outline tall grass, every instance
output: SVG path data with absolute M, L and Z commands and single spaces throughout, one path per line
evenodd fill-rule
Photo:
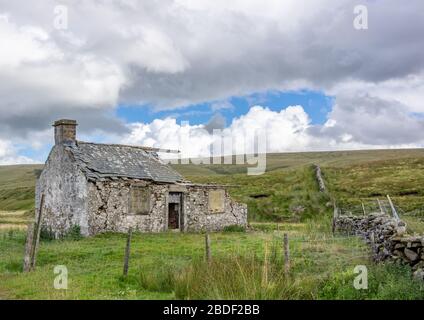
M 370 300 L 424 300 L 424 283 L 421 281 L 415 281 L 411 280 L 412 276 L 410 266 L 400 265 L 390 263 L 369 266 L 368 271 L 368 290 L 356 290 L 352 284 L 354 277 L 358 275 L 351 271 L 338 273 L 331 277 L 328 281 L 322 282 L 319 289 L 317 298 L 322 299 L 337 299 L 362 300 L 366 299 Z
M 194 261 L 190 266 L 181 273 L 175 277 L 175 294 L 177 299 L 276 299 L 291 299 L 306 298 L 303 294 L 303 290 L 293 281 L 289 277 L 285 277 L 283 271 L 281 264 L 268 258 L 262 261 L 253 255 L 250 257 L 236 256 L 230 257 L 222 257 L 208 262 L 201 260 Z
M 285 277 L 281 261 L 272 259 L 272 254 L 265 259 L 261 259 L 253 255 L 249 257 L 243 256 L 221 257 L 214 259 L 210 262 L 203 260 L 195 260 L 186 268 L 176 271 L 169 269 L 161 268 L 153 275 L 141 274 L 140 283 L 143 289 L 174 292 L 176 299 L 248 300 L 252 299 L 265 300 L 320 299 L 410 299 L 424 299 L 424 283 L 411 281 L 411 272 L 408 267 L 391 264 L 386 264 L 369 266 L 369 287 L 366 291 L 354 289 L 353 282 L 355 275 L 352 270 L 336 272 L 321 278 L 301 277 L 295 273 Z

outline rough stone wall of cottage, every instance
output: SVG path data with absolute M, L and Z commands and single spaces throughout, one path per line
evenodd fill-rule
M 44 204 L 41 211 L 42 215 L 41 224 L 42 228 L 54 233 L 56 238 L 63 236 L 75 225 L 79 226 L 83 235 L 88 235 L 87 206 L 87 182 L 85 177 L 73 159 L 71 154 L 61 145 L 56 145 L 53 148 L 47 160 L 43 170 L 37 182 L 36 189 L 36 220 L 38 217 L 42 194 L 44 197 Z
M 185 231 L 218 231 L 227 226 L 234 225 L 247 226 L 247 206 L 244 204 L 236 202 L 230 198 L 227 190 L 225 190 L 224 205 L 225 210 L 221 213 L 212 213 L 209 209 L 209 192 L 216 189 L 204 187 L 193 186 L 188 188 L 187 192 L 184 199 L 184 208 L 185 212 L 184 219 Z
M 93 235 L 104 232 L 126 232 L 131 226 L 135 231 L 144 232 L 162 232 L 168 230 L 168 193 L 176 191 L 172 185 L 151 183 L 147 181 L 136 182 L 136 185 L 148 187 L 150 191 L 150 214 L 135 214 L 130 212 L 130 191 L 134 181 L 100 181 L 88 183 L 88 190 L 89 234 Z M 234 202 L 226 190 L 224 199 L 225 213 L 210 213 L 209 209 L 208 194 L 211 189 L 202 187 L 181 187 L 177 189 L 183 192 L 183 203 L 184 209 L 183 214 L 184 226 L 181 231 L 215 231 L 222 230 L 225 226 L 234 225 L 247 226 L 247 205 Z
M 160 232 L 166 230 L 167 222 L 166 215 L 167 217 L 166 198 L 168 187 L 166 184 L 154 184 L 146 181 L 136 182 L 137 186 L 145 186 L 149 188 L 150 192 L 150 214 L 136 214 L 129 212 L 130 193 L 131 187 L 135 182 L 127 181 L 100 181 L 88 183 L 88 201 L 89 223 L 89 234 L 93 235 L 104 232 L 127 232 L 130 226 L 134 231 L 145 232 Z

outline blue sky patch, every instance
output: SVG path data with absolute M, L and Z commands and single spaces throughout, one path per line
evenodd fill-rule
M 248 96 L 232 97 L 224 101 L 212 101 L 188 106 L 177 109 L 160 111 L 155 111 L 152 106 L 126 106 L 122 105 L 118 106 L 116 113 L 119 118 L 123 119 L 127 122 L 138 122 L 149 123 L 156 119 L 163 119 L 168 117 L 175 118 L 179 124 L 182 121 L 188 121 L 192 125 L 207 123 L 214 114 L 219 113 L 224 116 L 228 125 L 236 118 L 247 113 L 252 106 L 259 105 L 266 107 L 274 111 L 279 111 L 288 107 L 288 106 L 301 105 L 308 114 L 313 124 L 323 124 L 327 119 L 327 115 L 332 109 L 334 98 L 317 91 L 302 90 L 298 91 L 283 92 L 277 91 L 269 91 L 262 93 L 256 93 Z

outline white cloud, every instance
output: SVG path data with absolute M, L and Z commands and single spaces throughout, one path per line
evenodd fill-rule
M 309 144 L 311 139 L 307 134 L 307 130 L 310 125 L 310 120 L 304 109 L 300 106 L 291 106 L 278 112 L 272 111 L 270 109 L 259 106 L 255 106 L 250 109 L 248 113 L 233 121 L 229 129 L 233 135 L 241 139 L 245 135 L 250 132 L 262 130 L 266 132 L 267 142 L 267 152 L 294 151 L 301 151 Z
M 244 115 L 234 119 L 229 126 L 221 130 L 219 135 L 207 129 L 207 125 L 191 125 L 187 123 L 178 123 L 174 118 L 157 119 L 149 123 L 128 123 L 129 134 L 118 135 L 112 132 L 94 132 L 94 134 L 78 134 L 78 139 L 85 141 L 95 141 L 155 147 L 164 149 L 181 150 L 181 158 L 193 158 L 235 154 L 249 154 L 257 152 L 254 139 L 258 137 L 260 132 L 264 132 L 266 137 L 264 150 L 269 153 L 311 151 L 401 148 L 424 147 L 424 139 L 421 134 L 424 128 L 419 119 L 410 120 L 395 107 L 384 105 L 380 107 L 381 101 L 367 101 L 362 105 L 360 97 L 356 103 L 359 108 L 348 110 L 336 106 L 330 114 L 331 118 L 323 125 L 313 125 L 310 118 L 302 106 L 290 106 L 279 111 L 274 111 L 262 106 L 254 106 Z M 13 146 L 10 141 L 0 140 L 0 164 L 30 163 L 35 161 L 26 157 L 18 156 L 18 149 Z M 21 148 L 25 147 L 37 151 L 46 152 L 44 147 L 47 140 L 50 144 L 53 136 L 52 128 L 41 132 L 32 134 L 30 141 L 20 140 Z M 176 157 L 172 154 L 160 154 L 165 158 Z M 368 110 L 364 105 L 369 106 L 375 104 L 376 108 Z M 214 146 L 219 145 L 218 149 L 211 150 Z M 347 106 L 349 101 L 342 101 Z M 386 117 L 393 119 L 387 122 Z M 398 131 L 403 134 L 397 136 Z M 367 97 L 363 99 L 374 99 Z M 409 140 L 404 138 L 409 136 Z
M 177 124 L 175 119 L 168 118 L 163 120 L 157 119 L 148 124 L 140 123 L 135 123 L 130 125 L 132 130 L 130 134 L 122 138 L 122 141 L 127 144 L 141 145 L 153 147 L 157 147 L 167 149 L 180 150 L 184 157 L 191 157 L 206 156 L 210 154 L 210 145 L 213 141 L 212 135 L 211 135 L 200 125 L 184 125 Z
M 51 102 L 52 92 L 56 92 L 57 104 L 69 100 L 70 93 L 78 92 L 79 99 L 71 99 L 69 103 L 89 108 L 93 105 L 108 107 L 116 102 L 149 104 L 161 109 L 208 101 L 224 100 L 233 95 L 241 95 L 272 89 L 300 89 L 306 86 L 327 91 L 333 87 L 353 80 L 376 83 L 393 80 L 401 83 L 403 78 L 416 76 L 421 83 L 424 61 L 422 54 L 424 40 L 421 34 L 424 24 L 421 14 L 424 8 L 422 0 L 411 0 L 399 10 L 398 1 L 368 2 L 370 29 L 361 33 L 353 28 L 355 1 L 305 0 L 270 1 L 195 1 L 187 0 L 152 2 L 148 1 L 129 1 L 63 2 L 69 8 L 68 31 L 52 29 L 56 1 L 47 0 L 29 10 L 21 1 L 8 2 L 0 0 L 1 6 L 8 14 L 7 57 L 2 61 L 21 60 L 33 52 L 31 59 L 42 62 L 45 79 L 52 79 L 52 83 L 43 84 L 45 102 L 39 94 L 31 104 L 39 108 Z M 102 73 L 89 74 L 90 82 L 108 78 L 108 84 L 101 87 L 88 85 L 84 82 L 87 65 L 103 69 L 109 76 Z M 29 73 L 26 79 L 40 79 L 40 74 Z M 27 68 L 35 68 L 32 63 L 18 71 L 23 74 Z M 415 103 L 420 96 L 408 95 Z M 22 88 L 32 95 L 28 85 Z
M 396 101 L 402 104 L 405 111 L 411 112 L 422 113 L 424 112 L 424 72 L 422 73 L 412 74 L 402 78 L 389 79 L 378 83 L 374 82 L 360 81 L 356 80 L 346 81 L 339 84 L 327 91 L 327 93 L 336 96 L 348 96 L 367 95 L 390 101 Z
M 0 52 L 0 93 L 2 97 L 0 107 L 5 120 L 17 113 L 37 113 L 54 108 L 110 108 L 117 103 L 120 89 L 125 82 L 122 70 L 109 59 L 90 53 L 74 53 L 68 52 L 63 48 L 59 48 L 57 44 L 42 27 L 31 25 L 18 26 L 13 20 L 3 15 L 0 19 L 0 36 L 2 48 Z
M 331 119 L 323 126 L 314 126 L 302 106 L 291 106 L 278 112 L 262 106 L 253 106 L 247 114 L 234 119 L 230 126 L 222 130 L 222 136 L 225 141 L 224 144 L 229 141 L 233 142 L 233 148 L 225 148 L 220 154 L 236 154 L 241 152 L 250 153 L 255 151 L 253 140 L 247 141 L 247 137 L 251 137 L 261 131 L 266 133 L 267 152 L 287 152 L 317 150 L 356 149 L 407 147 L 416 147 L 418 144 L 410 144 L 392 139 L 374 144 L 369 141 L 363 141 L 356 135 L 363 129 L 360 123 L 361 115 L 346 119 L 336 114 L 335 116 L 342 119 L 338 121 Z M 131 133 L 120 140 L 127 144 L 142 145 L 168 149 L 181 150 L 183 158 L 211 157 L 211 146 L 218 141 L 217 137 L 207 131 L 203 125 L 178 124 L 175 119 L 168 118 L 163 120 L 156 119 L 151 123 L 139 123 L 131 124 Z M 245 148 L 234 149 L 237 143 L 246 143 Z M 350 127 L 344 122 L 340 124 L 342 120 L 352 122 Z M 328 134 L 327 130 L 334 130 L 335 134 Z M 420 138 L 417 142 L 423 143 L 424 139 Z M 373 125 L 369 121 L 363 125 Z M 393 124 L 387 124 L 391 129 Z M 368 131 L 379 130 L 372 128 Z
M 34 26 L 25 26 L 18 27 L 9 21 L 9 16 L 4 14 L 0 16 L 0 37 L 2 45 L 2 50 L 0 50 L 0 64 L 1 70 L 7 69 L 12 70 L 22 66 L 27 63 L 38 63 L 47 60 L 51 62 L 62 59 L 63 55 L 59 49 L 51 42 L 49 40 L 49 35 L 41 28 Z
M 86 134 L 99 129 L 121 136 L 127 127 L 113 115 L 117 104 L 148 104 L 157 110 L 177 108 L 196 103 L 216 101 L 211 110 L 230 108 L 229 97 L 273 90 L 313 89 L 335 96 L 336 104 L 325 126 L 313 126 L 304 111 L 297 106 L 277 113 L 264 108 L 255 108 L 229 126 L 238 135 L 254 126 L 269 129 L 269 151 L 421 145 L 422 122 L 414 113 L 424 113 L 424 40 L 422 36 L 424 4 L 422 0 L 411 0 L 401 6 L 397 0 L 367 1 L 370 28 L 364 32 L 353 29 L 353 9 L 358 3 L 353 0 L 294 0 L 280 1 L 238 0 L 230 2 L 226 0 L 208 1 L 196 0 L 134 1 L 130 0 L 62 1 L 69 9 L 68 30 L 53 29 L 55 0 L 46 0 L 29 7 L 25 1 L 0 0 L 0 138 L 17 146 L 18 140 L 46 129 L 56 117 L 81 118 L 81 130 Z M 191 153 L 202 153 L 210 141 L 198 126 L 183 128 L 170 120 L 158 120 L 148 124 L 130 124 L 135 141 L 151 144 L 174 144 L 174 134 L 187 129 L 198 146 L 187 146 Z
M 2 140 L 0 138 L 0 165 L 22 164 L 29 164 L 34 162 L 33 160 L 27 157 L 23 156 L 17 154 L 18 150 L 8 141 Z
M 389 145 L 393 146 L 398 145 L 409 145 L 422 146 L 424 139 L 422 133 L 424 130 L 424 120 L 410 113 L 407 106 L 396 100 L 385 100 L 369 94 L 356 92 L 355 94 L 349 95 L 340 95 L 336 98 L 334 107 L 329 115 L 329 119 L 326 124 L 319 132 L 325 137 L 332 138 L 336 140 L 345 140 L 344 135 L 348 134 L 351 141 L 364 144 L 378 146 Z
M 160 73 L 168 73 L 172 74 L 184 71 L 188 67 L 188 63 L 182 55 L 179 49 L 176 47 L 171 38 L 164 33 L 156 29 L 138 26 L 130 27 L 125 30 L 120 29 L 119 31 L 123 36 L 123 38 L 132 41 L 124 51 L 123 59 L 126 64 L 134 64 L 147 70 L 147 72 Z

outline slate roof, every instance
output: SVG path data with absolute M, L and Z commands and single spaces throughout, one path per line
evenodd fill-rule
M 156 152 L 152 151 L 154 149 L 133 146 L 110 144 L 89 143 L 78 141 L 75 143 L 66 145 L 65 148 L 71 152 L 78 164 L 89 180 L 106 180 L 131 179 L 152 180 L 156 182 L 173 183 L 183 181 L 183 177 L 169 166 L 160 160 Z

